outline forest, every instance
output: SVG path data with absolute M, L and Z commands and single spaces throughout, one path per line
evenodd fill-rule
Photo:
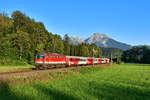
M 124 51 L 122 55 L 122 59 L 124 62 L 131 63 L 144 63 L 149 64 L 150 62 L 150 49 L 146 46 L 135 46 L 133 47 L 129 50 Z

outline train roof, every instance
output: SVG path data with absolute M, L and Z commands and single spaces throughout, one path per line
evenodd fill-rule
M 45 54 L 54 55 L 59 55 L 64 56 L 66 55 L 56 53 L 50 52 L 41 52 L 43 53 L 38 53 L 35 55 L 47 55 Z
M 77 58 L 87 58 L 87 57 L 75 56 L 65 56 L 67 57 L 71 57 L 74 58 L 72 57 Z
M 101 59 L 99 58 L 89 57 L 76 56 L 65 56 L 70 58 L 70 57 L 74 58 L 72 57 L 76 58 L 80 58 L 85 59 L 90 58 L 88 59 L 92 58 L 97 59 Z M 107 59 L 105 58 L 100 58 L 102 59 Z
M 58 56 L 65 56 L 70 58 L 70 57 L 74 57 L 74 58 L 82 58 L 83 59 L 89 58 L 90 59 L 90 58 L 99 59 L 101 58 L 101 59 L 106 59 L 106 58 L 102 58 L 101 56 L 100 58 L 95 58 L 95 57 L 83 57 L 83 56 L 67 56 L 62 54 L 54 53 L 53 52 L 42 52 L 42 53 L 37 53 L 36 55 L 46 55 L 46 54 L 49 54 L 49 55 L 58 55 Z M 108 59 L 108 58 L 107 59 Z

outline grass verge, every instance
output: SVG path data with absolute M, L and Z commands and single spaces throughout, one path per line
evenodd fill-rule
M 4 66 L 0 65 L 0 73 L 10 72 L 23 71 L 31 70 L 31 69 L 35 67 L 32 65 L 25 65 L 19 66 L 21 65 L 16 66 L 4 65 L 6 66 L 2 65 Z

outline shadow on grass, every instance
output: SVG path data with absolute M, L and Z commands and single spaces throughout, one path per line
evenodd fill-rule
M 99 98 L 97 99 L 112 100 L 150 100 L 150 90 L 146 90 L 146 89 L 144 90 L 140 89 L 130 86 L 118 86 L 111 84 L 99 84 L 92 82 L 89 85 L 89 89 L 91 90 L 86 90 L 86 93 L 90 95 Z
M 31 100 L 34 98 L 27 96 L 19 96 L 12 91 L 7 83 L 7 82 L 0 81 L 0 100 Z
M 80 100 L 76 98 L 71 95 L 69 95 L 60 91 L 45 87 L 41 85 L 34 85 L 34 88 L 38 90 L 40 94 L 41 93 L 43 93 L 43 94 L 47 96 L 45 97 L 49 97 L 46 99 L 51 100 Z
M 78 100 L 78 99 L 72 96 L 62 92 L 48 88 L 41 85 L 34 85 L 33 87 L 39 92 L 37 93 L 41 93 L 37 95 L 39 95 L 38 99 L 41 100 L 47 99 L 48 100 Z M 20 95 L 15 93 L 10 87 L 7 83 L 7 82 L 0 81 L 0 100 L 38 100 L 31 96 L 25 96 L 24 93 L 20 93 Z M 40 95 L 44 94 L 43 97 Z

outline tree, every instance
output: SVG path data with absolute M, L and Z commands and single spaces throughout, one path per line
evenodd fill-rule
M 70 54 L 71 56 L 75 56 L 75 47 L 72 43 L 70 46 Z
M 12 18 L 14 22 L 14 32 L 18 32 L 16 31 L 20 29 L 21 31 L 21 29 L 25 24 L 26 26 L 26 22 L 27 24 L 30 20 L 29 17 L 26 16 L 26 15 L 19 11 L 16 11 L 12 13 Z
M 8 14 L 2 13 L 4 14 L 0 14 L 0 38 L 7 35 L 7 34 L 11 34 L 12 33 L 13 25 L 13 20 L 10 19 L 7 15 Z
M 15 36 L 13 40 L 13 46 L 17 47 L 19 52 L 19 58 L 21 61 L 22 57 L 27 58 L 28 54 L 30 51 L 31 45 L 31 41 L 30 41 L 28 33 L 20 31 L 16 31 L 18 32 L 13 36 Z
M 59 53 L 63 54 L 64 50 L 63 52 L 64 48 L 63 42 L 60 36 L 58 35 L 50 35 L 47 43 L 45 47 L 46 49 L 46 51 L 55 52 L 55 53 Z
M 64 40 L 64 53 L 65 55 L 69 55 L 70 53 L 70 47 L 69 40 L 70 40 L 68 35 L 66 34 L 65 33 Z

